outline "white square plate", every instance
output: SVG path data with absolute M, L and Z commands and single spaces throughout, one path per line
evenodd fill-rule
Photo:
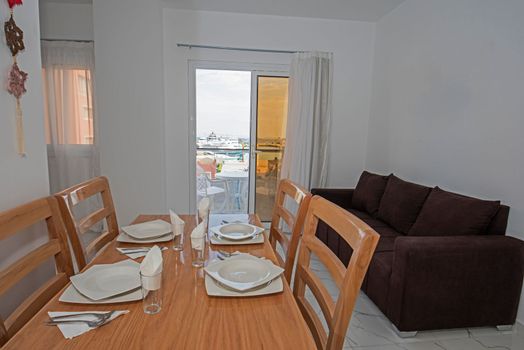
M 136 289 L 127 293 L 104 299 L 98 300 L 92 300 L 86 297 L 76 290 L 74 286 L 71 283 L 62 294 L 59 299 L 60 302 L 68 303 L 83 304 L 107 304 L 128 302 L 142 300 L 142 293 L 141 288 Z
M 246 291 L 257 287 L 274 279 L 283 273 L 284 269 L 275 265 L 269 260 L 263 259 L 247 254 L 242 253 L 222 261 L 209 265 L 205 268 L 205 272 L 214 279 L 230 288 L 240 291 Z
M 117 242 L 126 243 L 144 244 L 145 243 L 158 243 L 172 241 L 173 239 L 173 234 L 168 234 L 160 237 L 149 239 L 136 239 L 122 232 L 117 238 Z
M 127 226 L 121 228 L 126 234 L 133 238 L 142 240 L 155 238 L 163 236 L 168 234 L 172 232 L 171 224 L 163 220 L 152 220 L 154 221 L 145 222 L 133 225 Z
M 255 290 L 245 292 L 241 292 L 235 291 L 221 287 L 213 278 L 206 274 L 205 279 L 205 283 L 206 291 L 209 296 L 224 297 L 244 297 L 259 296 L 273 294 L 283 292 L 283 284 L 282 277 L 278 277 L 271 282 L 268 286 Z
M 140 265 L 130 259 L 130 263 L 120 263 L 112 264 L 94 265 L 84 272 L 70 277 L 72 283 L 77 291 L 92 300 L 99 300 L 104 299 L 133 290 L 141 286 L 139 271 Z

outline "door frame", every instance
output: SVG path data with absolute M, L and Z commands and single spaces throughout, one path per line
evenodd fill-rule
M 189 77 L 188 81 L 189 129 L 188 148 L 190 152 L 188 169 L 190 193 L 189 202 L 191 213 L 196 207 L 196 120 L 196 69 L 202 69 L 244 71 L 251 71 L 251 99 L 250 122 L 250 142 L 249 163 L 250 161 L 248 200 L 248 213 L 254 213 L 255 208 L 254 203 L 255 175 L 256 168 L 253 161 L 254 150 L 253 145 L 256 141 L 257 105 L 257 81 L 256 77 L 265 75 L 284 76 L 289 76 L 289 65 L 285 64 L 271 64 L 242 62 L 222 61 L 200 60 L 190 60 L 188 62 L 188 72 Z

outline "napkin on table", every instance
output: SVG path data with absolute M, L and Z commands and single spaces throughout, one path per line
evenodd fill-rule
M 210 200 L 208 197 L 204 197 L 206 198 L 201 199 L 198 205 L 198 214 L 200 219 L 204 221 L 207 221 L 209 215 L 210 207 Z
M 63 335 L 67 339 L 71 339 L 75 337 L 85 333 L 97 327 L 93 328 L 89 327 L 86 323 L 70 323 L 68 324 L 61 324 L 57 325 Z M 84 312 L 73 311 L 75 312 L 47 312 L 50 317 L 62 316 L 72 314 L 78 314 Z M 122 311 L 117 311 L 111 316 L 107 322 L 109 322 L 122 315 L 129 313 L 129 310 L 120 310 Z M 78 319 L 92 320 L 96 321 L 96 318 L 88 315 L 84 316 L 79 316 Z M 109 311 L 101 311 L 98 313 L 105 313 Z M 92 313 L 92 311 L 86 311 L 86 313 Z
M 160 288 L 161 284 L 161 275 L 163 263 L 162 253 L 159 247 L 155 245 L 155 246 L 151 248 L 140 265 L 140 271 L 142 275 L 142 287 L 147 290 L 156 290 Z
M 174 236 L 182 235 L 184 231 L 185 222 L 173 211 L 169 209 L 170 215 L 170 219 Z
M 207 222 L 203 221 L 201 223 L 194 228 L 191 234 L 191 247 L 194 249 L 201 251 L 204 249 L 205 243 L 206 223 Z

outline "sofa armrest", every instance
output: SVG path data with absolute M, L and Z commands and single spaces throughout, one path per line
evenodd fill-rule
M 511 237 L 501 236 L 459 236 L 437 237 L 414 237 L 405 236 L 396 238 L 389 289 L 387 315 L 400 331 L 409 331 L 442 328 L 454 328 L 511 324 L 515 322 L 523 279 L 524 242 Z
M 345 209 L 351 208 L 351 203 L 354 189 L 330 188 L 314 188 L 310 190 L 313 195 L 318 195 L 328 200 Z

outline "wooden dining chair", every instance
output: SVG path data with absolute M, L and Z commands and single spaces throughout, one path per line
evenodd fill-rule
M 26 254 L 0 271 L 0 296 L 3 296 L 21 281 L 30 273 L 53 257 L 56 265 L 56 273 L 26 299 L 4 320 L 0 317 L 0 347 L 4 344 L 26 323 L 57 293 L 69 282 L 69 278 L 73 273 L 71 258 L 67 242 L 67 237 L 56 199 L 52 197 L 48 197 L 37 200 L 7 211 L 0 213 L 0 240 L 3 241 L 32 226 L 40 224 L 45 221 L 49 240 L 44 244 Z M 43 226 L 35 226 L 35 230 L 40 229 L 44 232 Z
M 284 275 L 289 284 L 290 283 L 295 260 L 296 253 L 303 227 L 305 217 L 312 194 L 287 179 L 282 179 L 279 183 L 277 190 L 275 202 L 269 234 L 269 240 L 271 245 L 275 251 L 280 266 L 285 269 Z M 296 215 L 294 215 L 284 206 L 287 198 L 292 201 L 297 208 Z M 283 231 L 282 220 L 287 225 L 287 229 L 291 232 L 289 239 Z M 277 252 L 277 241 L 284 251 L 284 258 Z
M 342 349 L 351 317 L 358 294 L 373 254 L 379 239 L 379 235 L 365 223 L 353 215 L 334 204 L 318 196 L 314 196 L 310 203 L 305 222 L 304 231 L 295 274 L 294 294 L 300 309 L 312 333 L 318 348 L 331 350 Z M 343 239 L 350 245 L 353 250 L 347 269 L 334 253 L 320 240 L 315 235 L 319 219 L 331 227 Z M 315 254 L 329 272 L 339 290 L 339 294 L 336 304 L 321 280 L 310 267 L 311 253 Z M 306 286 L 310 289 L 317 302 L 326 321 L 329 334 L 325 330 L 319 317 L 315 312 L 311 304 L 305 297 Z
M 88 257 L 93 256 L 97 253 L 119 235 L 119 229 L 117 221 L 116 214 L 108 181 L 106 177 L 97 177 L 55 194 L 57 199 L 67 232 L 73 251 L 79 272 L 88 264 Z M 102 207 L 80 219 L 75 219 L 73 208 L 83 202 L 96 195 L 100 195 L 102 202 Z M 106 221 L 105 230 L 101 233 L 83 249 L 81 237 L 92 229 L 94 225 L 104 221 Z

